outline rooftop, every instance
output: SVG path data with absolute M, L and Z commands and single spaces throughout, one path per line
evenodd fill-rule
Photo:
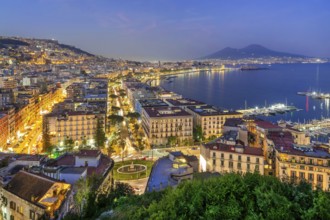
M 167 106 L 169 105 L 162 100 L 160 99 L 141 99 L 137 101 L 141 104 L 142 107 L 156 107 Z
M 60 173 L 69 174 L 81 174 L 88 168 L 84 167 L 66 167 L 62 169 L 61 168 Z
M 148 107 L 150 108 L 144 108 L 145 112 L 150 116 L 148 117 L 169 117 L 186 116 L 191 116 L 189 113 L 185 111 L 178 107 L 158 107 L 152 108 Z
M 242 113 L 237 112 L 233 111 L 229 111 L 221 110 L 217 108 L 214 106 L 208 105 L 204 105 L 206 106 L 190 106 L 187 108 L 201 116 L 209 116 L 226 115 L 241 115 Z
M 106 99 L 107 98 L 107 94 L 89 94 L 85 95 L 86 100 L 87 99 L 98 98 L 102 98 Z
M 272 123 L 268 121 L 264 121 L 260 120 L 261 121 L 255 121 L 256 126 L 261 128 L 264 129 L 273 129 L 279 130 L 283 129 L 279 126 Z
M 97 157 L 101 154 L 100 150 L 80 150 L 79 153 L 74 154 L 79 157 Z
M 231 127 L 238 127 L 238 125 L 240 125 L 244 123 L 244 120 L 241 118 L 230 118 L 226 119 L 226 120 L 224 124 L 224 126 Z
M 193 106 L 202 105 L 206 105 L 205 103 L 191 99 L 186 98 L 183 98 L 179 99 L 167 99 L 166 102 L 173 106 L 179 107 L 182 106 Z
M 8 191 L 27 201 L 32 202 L 30 203 L 35 203 L 44 196 L 47 192 L 53 185 L 56 182 L 47 178 L 43 177 L 23 171 L 18 172 L 13 178 L 4 188 Z
M 100 155 L 101 155 L 99 163 L 100 164 L 96 167 L 87 167 L 87 175 L 98 174 L 103 175 L 108 169 L 112 165 L 113 161 L 108 157 L 107 156 L 102 154 L 99 150 L 82 150 L 78 153 L 74 153 L 76 154 L 69 153 L 65 154 L 50 162 L 46 165 L 49 167 L 70 166 L 70 168 L 81 168 L 79 167 L 74 167 L 75 165 L 76 156 L 83 157 L 94 157 L 94 158 Z M 86 168 L 84 167 L 80 167 L 84 169 Z
M 221 143 L 207 143 L 209 144 L 204 144 L 205 148 L 209 148 L 210 150 L 225 151 L 223 152 L 239 153 L 249 155 L 259 156 L 263 156 L 263 152 L 262 148 L 251 147 L 247 146 L 233 145 L 228 145 Z

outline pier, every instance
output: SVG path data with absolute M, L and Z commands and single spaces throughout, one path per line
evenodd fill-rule
M 278 114 L 283 114 L 287 112 L 299 111 L 301 109 L 298 109 L 294 106 L 290 106 L 280 103 L 268 107 L 258 108 L 259 107 L 245 109 L 236 111 L 243 113 L 244 116 L 257 116 L 261 115 L 268 116 L 274 116 Z

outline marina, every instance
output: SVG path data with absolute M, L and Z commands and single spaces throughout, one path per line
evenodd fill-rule
M 290 106 L 280 103 L 276 104 L 275 104 L 268 107 L 264 107 L 260 108 L 258 107 L 240 110 L 236 110 L 239 112 L 243 113 L 245 117 L 246 116 L 258 116 L 262 115 L 267 116 L 274 116 L 278 114 L 283 114 L 289 112 L 299 111 L 302 109 L 299 109 L 294 106 Z
M 316 99 L 330 99 L 330 93 L 324 93 L 318 92 L 312 91 L 314 92 L 298 92 L 297 94 L 302 96 L 306 96 Z

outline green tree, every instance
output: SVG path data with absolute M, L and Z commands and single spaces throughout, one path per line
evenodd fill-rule
M 110 98 L 114 99 L 118 98 L 118 96 L 114 94 L 112 94 L 111 93 Z
M 126 96 L 126 92 L 120 92 L 119 96 L 120 94 L 120 97 L 125 97 Z
M 199 125 L 197 125 L 197 126 L 193 128 L 193 134 L 194 140 L 199 142 L 204 140 L 205 139 L 202 131 L 202 127 Z
M 132 122 L 133 122 L 139 119 L 140 118 L 140 114 L 137 112 L 130 112 L 125 116 L 128 117 L 131 121 Z
M 97 195 L 97 190 L 103 178 L 97 175 L 93 175 L 86 178 L 82 178 L 77 181 L 75 185 L 76 189 L 76 193 L 74 197 L 76 209 L 78 212 L 79 216 L 84 217 L 89 217 L 93 216 L 97 208 L 95 202 Z
M 64 144 L 67 152 L 68 151 L 72 151 L 74 146 L 74 142 L 72 138 L 66 138 L 64 142 Z
M 81 145 L 82 147 L 86 147 L 87 145 L 87 141 L 85 137 L 82 141 Z
M 51 138 L 49 132 L 49 126 L 48 121 L 46 117 L 44 117 L 44 123 L 42 137 L 43 137 L 42 141 L 43 145 L 43 150 L 48 153 L 46 154 L 51 154 L 54 147 L 51 143 Z
M 121 108 L 116 106 L 115 106 L 111 106 L 111 111 L 117 113 L 119 113 L 117 112 L 121 110 Z
M 293 184 L 286 182 L 282 182 L 274 177 L 270 176 L 262 176 L 256 173 L 250 173 L 242 175 L 231 173 L 218 177 L 214 177 L 207 179 L 199 179 L 182 183 L 176 188 L 168 188 L 161 192 L 148 193 L 140 196 L 121 197 L 115 205 L 114 214 L 111 219 L 330 219 L 330 215 L 328 210 L 330 199 L 329 193 L 318 190 L 314 191 L 305 183 Z
M 168 137 L 168 146 L 169 144 L 172 148 L 176 143 L 177 145 L 177 140 L 178 142 L 177 137 L 173 136 L 169 136 L 171 137 Z
M 108 118 L 111 124 L 113 125 L 117 125 L 123 122 L 124 120 L 124 118 L 123 117 L 118 115 L 113 114 L 109 116 L 108 117 Z
M 105 133 L 104 130 L 104 126 L 102 122 L 103 120 L 99 118 L 97 121 L 97 123 L 95 135 L 95 139 L 97 147 L 104 147 L 104 146 L 106 139 Z

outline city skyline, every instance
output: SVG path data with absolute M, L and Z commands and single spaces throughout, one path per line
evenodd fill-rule
M 161 60 L 192 59 L 204 56 L 228 46 L 238 48 L 254 43 L 260 44 L 271 49 L 281 51 L 319 57 L 330 57 L 329 51 L 330 47 L 327 40 L 330 36 L 330 29 L 326 27 L 330 16 L 326 9 L 330 6 L 328 1 L 300 1 L 299 3 L 282 1 L 271 2 L 255 1 L 202 1 L 182 1 L 178 2 L 168 1 L 122 1 L 118 2 L 110 1 L 43 0 L 30 2 L 19 0 L 3 2 L 0 18 L 1 34 L 8 36 L 18 36 L 38 38 L 53 38 L 63 43 L 70 44 L 92 53 L 109 57 L 136 60 Z

